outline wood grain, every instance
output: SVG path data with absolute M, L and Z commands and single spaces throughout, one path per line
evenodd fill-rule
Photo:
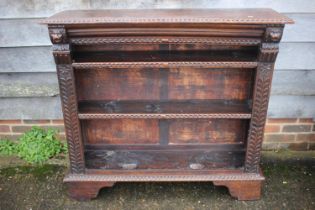
M 178 69 L 170 69 L 169 82 L 169 99 L 223 99 L 230 100 L 237 99 L 241 100 L 244 99 L 248 99 L 251 94 L 251 90 L 253 84 L 251 80 L 252 75 L 253 71 L 245 71 L 242 69 L 235 69 L 232 71 L 228 69 L 222 69 L 218 70 L 214 69 L 205 69 L 197 68 L 193 69 L 189 68 L 182 68 Z
M 115 119 L 111 120 L 91 120 L 83 121 L 85 129 L 86 137 L 85 142 L 89 144 L 149 144 L 157 144 L 159 141 L 159 131 L 158 120 L 154 120 L 134 119 Z
M 149 100 L 160 99 L 161 91 L 167 84 L 168 96 L 169 99 L 185 100 L 192 99 L 224 99 L 231 100 L 236 99 L 240 100 L 249 98 L 251 94 L 253 84 L 252 81 L 253 71 L 249 70 L 237 69 L 214 69 L 196 68 L 183 67 L 179 68 L 171 68 L 166 72 L 159 69 L 141 69 L 137 68 L 126 71 L 125 69 L 105 70 L 98 69 L 87 71 L 76 71 L 76 84 L 78 88 L 78 100 Z M 168 79 L 168 83 L 162 82 L 166 79 Z M 163 75 L 168 73 L 167 78 Z M 119 82 L 123 79 L 124 83 Z M 98 91 L 100 89 L 105 91 Z
M 244 142 L 246 137 L 246 133 L 248 126 L 248 120 L 237 120 L 227 119 L 229 120 L 215 119 L 212 120 L 208 119 L 186 119 L 184 120 L 171 120 L 169 130 L 169 140 L 170 144 L 196 144 L 219 143 Z
M 211 113 L 250 113 L 249 101 L 245 100 L 207 100 L 203 99 L 197 100 L 170 100 L 113 100 L 91 101 L 80 101 L 78 104 L 80 113 L 126 113 L 124 114 L 133 113 L 161 113 L 165 114 L 172 113 L 198 113 L 202 114 Z
M 138 100 L 136 99 L 150 100 L 159 99 L 160 95 L 160 80 L 159 82 L 160 73 L 158 70 L 152 69 L 143 70 L 141 69 L 133 69 L 129 71 L 122 69 L 115 69 L 115 71 L 108 70 L 106 71 L 99 70 L 83 71 L 76 71 L 76 81 L 78 96 L 78 100 Z
M 243 151 L 223 152 L 219 152 L 203 150 L 188 150 L 174 150 L 176 151 L 168 150 L 159 151 L 149 150 L 131 150 L 127 151 L 111 150 L 98 150 L 94 151 L 88 150 L 85 151 L 86 163 L 86 167 L 90 169 L 99 169 L 106 170 L 115 169 L 128 170 L 132 169 L 136 170 L 141 169 L 177 169 L 196 170 L 207 169 L 230 168 L 240 168 L 243 164 L 245 154 Z M 197 164 L 197 168 L 193 167 Z M 132 168 L 128 168 L 128 166 L 132 166 Z
M 111 24 L 126 23 L 151 23 L 149 24 L 157 23 L 161 24 L 172 23 L 196 23 L 194 24 L 203 23 L 226 23 L 249 24 L 278 24 L 293 23 L 293 21 L 285 16 L 278 13 L 271 9 L 224 9 L 226 10 L 218 9 L 174 9 L 170 12 L 164 9 L 154 10 L 155 9 L 135 10 L 119 9 L 121 10 L 72 10 L 58 13 L 47 19 L 41 22 L 47 24 L 97 24 L 104 23 Z

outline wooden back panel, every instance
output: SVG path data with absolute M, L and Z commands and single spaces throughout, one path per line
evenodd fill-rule
M 159 144 L 159 127 L 158 120 L 154 120 L 148 119 L 147 120 L 141 119 L 114 119 L 110 120 L 93 120 L 81 121 L 84 129 L 85 139 L 85 144 Z
M 104 120 L 87 120 L 81 121 L 84 132 L 85 142 L 87 144 L 114 144 L 118 145 L 127 144 L 131 145 L 136 144 L 157 144 L 170 145 L 191 144 L 234 143 L 244 143 L 246 136 L 246 131 L 248 128 L 248 120 L 230 119 L 179 119 L 169 120 L 147 119 L 108 119 Z
M 255 71 L 248 69 L 215 69 L 193 68 L 185 67 L 183 68 L 159 69 L 94 69 L 86 71 L 80 70 L 75 72 L 78 101 L 97 100 L 154 100 L 167 99 L 172 100 L 205 99 L 247 100 L 251 97 L 253 83 L 252 78 Z

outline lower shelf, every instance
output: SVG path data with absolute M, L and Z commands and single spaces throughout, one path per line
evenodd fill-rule
M 187 150 L 85 150 L 85 160 L 86 168 L 90 169 L 111 170 L 140 170 L 144 169 L 149 170 L 155 169 L 162 170 L 168 169 L 187 170 L 217 169 L 224 168 L 229 168 L 233 169 L 242 167 L 245 159 L 245 151 L 241 150 L 231 151 L 216 151 L 203 149 L 193 150 L 185 149 Z

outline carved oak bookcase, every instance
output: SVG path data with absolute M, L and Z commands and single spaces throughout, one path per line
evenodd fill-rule
M 254 200 L 260 198 L 261 184 L 264 179 L 259 167 L 260 155 L 274 65 L 278 50 L 278 44 L 282 36 L 284 24 L 294 22 L 288 18 L 270 9 L 248 9 L 206 10 L 101 10 L 67 11 L 59 13 L 42 22 L 48 25 L 56 65 L 70 157 L 70 172 L 63 181 L 68 185 L 70 197 L 80 200 L 86 200 L 96 197 L 100 188 L 113 186 L 117 182 L 135 182 L 152 181 L 156 182 L 177 181 L 211 181 L 216 185 L 226 186 L 229 190 L 230 194 L 240 200 Z

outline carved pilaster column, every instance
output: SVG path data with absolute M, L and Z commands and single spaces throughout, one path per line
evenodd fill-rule
M 264 42 L 261 44 L 258 59 L 258 66 L 256 70 L 255 88 L 253 94 L 252 117 L 250 125 L 250 128 L 247 140 L 247 149 L 245 163 L 245 172 L 259 173 L 260 153 L 264 135 L 264 129 L 266 118 L 272 79 L 273 72 L 274 68 L 274 63 L 276 59 L 279 49 L 278 44 L 282 36 L 283 29 L 282 25 L 277 27 L 267 27 L 265 33 L 264 38 Z
M 73 69 L 71 65 L 72 59 L 71 60 L 70 46 L 67 39 L 66 29 L 62 26 L 54 25 L 56 26 L 49 26 L 49 32 L 51 40 L 53 44 L 53 53 L 55 60 L 57 68 L 57 72 L 60 90 L 60 94 L 65 124 L 65 128 L 68 145 L 69 152 L 70 156 L 70 169 L 71 173 L 84 173 L 84 159 L 83 144 L 80 129 L 80 122 L 78 118 L 78 109 L 76 99 L 76 93 L 74 75 Z

